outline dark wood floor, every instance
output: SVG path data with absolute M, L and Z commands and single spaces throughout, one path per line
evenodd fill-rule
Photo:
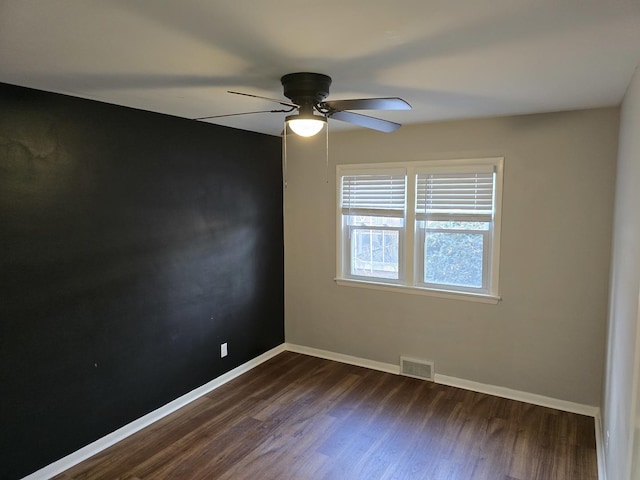
M 156 423 L 60 475 L 56 479 L 238 479 L 365 480 L 387 479 L 476 480 L 597 480 L 594 422 L 592 418 L 400 376 L 375 371 L 289 352 L 285 352 Z

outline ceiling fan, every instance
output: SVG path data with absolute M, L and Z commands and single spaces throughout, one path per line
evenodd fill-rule
M 401 124 L 378 118 L 352 112 L 348 110 L 410 110 L 411 106 L 406 101 L 397 97 L 354 99 L 325 101 L 332 81 L 331 77 L 320 73 L 299 72 L 285 75 L 280 79 L 284 89 L 284 94 L 291 102 L 241 92 L 229 91 L 229 93 L 257 98 L 277 103 L 289 109 L 268 110 L 202 117 L 194 119 L 201 120 L 259 113 L 288 113 L 297 110 L 297 114 L 290 115 L 285 118 L 285 122 L 293 132 L 301 136 L 309 137 L 318 133 L 327 122 L 327 119 L 335 119 L 382 132 L 392 132 L 399 128 Z

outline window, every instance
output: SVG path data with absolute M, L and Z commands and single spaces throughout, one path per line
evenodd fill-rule
M 337 281 L 341 284 L 390 288 L 444 296 L 458 295 L 497 302 L 501 195 L 503 158 L 437 161 L 401 164 L 338 165 Z
M 343 240 L 343 249 L 346 253 L 345 271 L 352 277 L 364 277 L 394 282 L 402 279 L 401 262 L 405 225 L 406 180 L 404 170 L 381 173 L 372 172 L 356 175 L 346 175 L 342 177 L 342 200 L 341 205 L 345 234 Z

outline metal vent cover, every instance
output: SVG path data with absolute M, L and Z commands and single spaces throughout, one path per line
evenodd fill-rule
M 400 358 L 400 374 L 406 376 L 430 381 L 434 381 L 434 362 L 402 356 Z

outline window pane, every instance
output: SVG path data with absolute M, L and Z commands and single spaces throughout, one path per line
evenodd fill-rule
M 352 230 L 351 245 L 351 275 L 395 279 L 399 279 L 399 265 L 398 261 L 399 243 L 399 231 L 395 230 L 387 230 L 358 228 Z
M 484 235 L 472 233 L 451 233 L 427 231 L 425 242 L 425 260 L 424 283 L 482 288 L 483 252 Z
M 395 217 L 374 216 L 352 215 L 345 215 L 347 225 L 377 226 L 400 227 L 400 228 L 404 226 L 404 219 Z

